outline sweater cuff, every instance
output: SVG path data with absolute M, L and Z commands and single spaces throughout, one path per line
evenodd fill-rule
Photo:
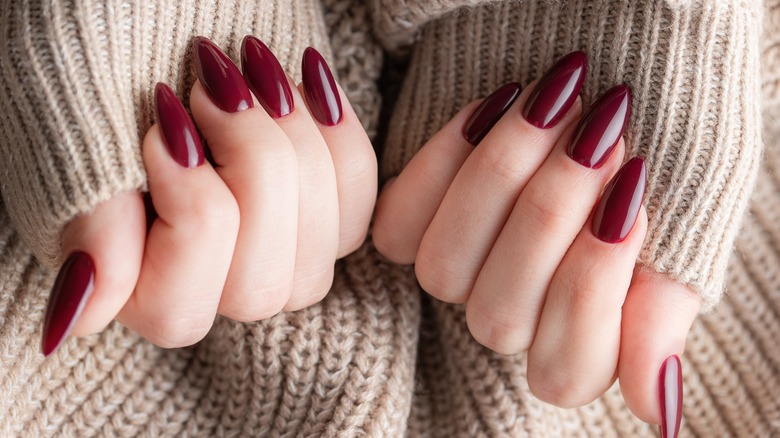
M 391 120 L 382 168 L 384 178 L 398 173 L 422 145 L 468 101 L 488 94 L 503 83 L 515 80 L 525 84 L 540 76 L 558 57 L 577 49 L 588 54 L 590 66 L 582 96 L 586 105 L 611 86 L 625 81 L 634 92 L 631 124 L 627 132 L 627 156 L 644 156 L 648 167 L 646 202 L 650 225 L 639 262 L 690 286 L 703 296 L 703 311 L 713 309 L 723 293 L 727 263 L 753 188 L 762 149 L 758 36 L 761 30 L 761 7 L 744 2 L 712 0 L 701 2 L 655 2 L 639 9 L 633 3 L 602 0 L 595 2 L 570 2 L 566 8 L 541 2 L 508 2 L 461 9 L 422 26 L 414 44 L 408 72 Z M 384 41 L 397 41 L 393 35 L 379 37 Z
M 0 15 L 0 123 L 0 189 L 9 216 L 20 235 L 44 265 L 55 268 L 60 262 L 60 237 L 63 227 L 77 215 L 91 211 L 98 204 L 121 192 L 143 189 L 146 179 L 140 148 L 143 135 L 153 122 L 153 87 L 158 80 L 171 84 L 185 103 L 195 77 L 190 60 L 190 42 L 195 35 L 209 36 L 236 61 L 244 34 L 254 34 L 268 42 L 293 78 L 300 78 L 300 54 L 307 45 L 317 46 L 327 57 L 331 54 L 319 0 L 307 0 L 285 6 L 273 5 L 266 2 L 250 2 L 238 7 L 232 2 L 222 2 L 202 8 L 193 7 L 193 2 L 135 1 L 118 9 L 109 3 L 90 0 L 67 0 L 56 2 L 31 0 L 20 2 Z

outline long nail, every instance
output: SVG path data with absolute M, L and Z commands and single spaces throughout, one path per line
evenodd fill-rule
M 241 55 L 243 73 L 249 86 L 262 106 L 271 117 L 278 118 L 290 114 L 294 108 L 294 101 L 287 77 L 278 60 L 266 45 L 260 40 L 252 36 L 246 36 L 243 41 Z
M 471 115 L 465 124 L 463 130 L 463 137 L 470 143 L 475 146 L 481 141 L 515 101 L 521 92 L 521 86 L 517 83 L 508 83 L 499 88 L 487 97 L 482 102 Z
M 681 361 L 677 355 L 672 355 L 665 360 L 662 365 L 659 374 L 659 400 L 661 409 L 662 419 L 661 432 L 662 438 L 676 438 L 679 432 L 682 416 L 682 405 L 683 401 Z
M 608 185 L 594 214 L 592 228 L 594 235 L 603 241 L 610 243 L 617 243 L 624 240 L 635 224 L 643 200 L 646 181 L 646 170 L 643 158 L 635 157 L 625 163 Z
M 50 295 L 43 328 L 42 341 L 42 353 L 47 356 L 54 352 L 70 332 L 90 297 L 94 289 L 95 268 L 92 259 L 87 253 L 79 251 L 71 254 L 63 264 L 56 279 Z
M 342 106 L 336 83 L 328 66 L 321 54 L 310 46 L 304 51 L 302 67 L 303 84 L 307 102 L 313 115 L 320 123 L 330 126 L 336 125 L 342 120 Z
M 618 143 L 629 121 L 632 96 L 630 86 L 623 84 L 610 89 L 593 104 L 578 124 L 567 151 L 568 155 L 575 161 L 589 168 L 600 168 L 608 158 Z
M 195 126 L 181 103 L 170 88 L 162 83 L 158 83 L 155 89 L 157 121 L 169 152 L 175 161 L 184 167 L 193 168 L 202 165 L 204 160 L 204 152 Z
M 211 41 L 204 37 L 196 37 L 193 44 L 193 55 L 198 77 L 213 102 L 224 111 L 232 113 L 245 110 L 254 107 L 251 94 L 242 75 L 231 59 L 226 55 Z
M 587 70 L 587 57 L 583 52 L 575 51 L 563 57 L 552 67 L 548 70 L 536 85 L 527 102 L 524 109 L 524 116 L 528 122 L 539 128 L 546 129 L 555 126 L 572 106 L 580 92 Z

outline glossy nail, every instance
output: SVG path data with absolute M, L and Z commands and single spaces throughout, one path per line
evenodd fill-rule
M 213 102 L 224 111 L 232 113 L 245 110 L 254 107 L 251 94 L 242 75 L 231 59 L 226 55 L 211 41 L 204 37 L 196 37 L 193 43 L 193 56 L 198 77 Z
M 567 153 L 575 161 L 589 168 L 600 168 L 608 158 L 618 143 L 629 121 L 632 96 L 630 87 L 624 84 L 610 89 L 595 102 L 579 122 L 568 148 Z
M 330 126 L 336 125 L 342 120 L 342 106 L 336 83 L 328 66 L 321 54 L 310 46 L 304 52 L 302 66 L 303 83 L 306 99 L 313 116 L 321 123 Z
M 42 338 L 42 353 L 47 356 L 54 352 L 70 332 L 90 297 L 94 289 L 95 268 L 92 259 L 87 253 L 78 251 L 71 254 L 63 264 L 53 286 L 49 300 L 44 322 Z
M 203 164 L 204 158 L 204 152 L 198 134 L 192 121 L 181 103 L 170 88 L 162 83 L 158 83 L 155 89 L 157 120 L 164 140 L 169 152 L 175 161 L 184 167 L 193 168 Z
M 587 70 L 587 57 L 583 52 L 575 51 L 565 56 L 546 72 L 536 85 L 527 102 L 524 109 L 524 116 L 528 122 L 539 128 L 546 129 L 555 126 L 572 106 L 580 92 Z
M 268 114 L 274 118 L 282 117 L 291 113 L 294 108 L 294 101 L 287 77 L 278 60 L 266 45 L 260 40 L 252 36 L 247 36 L 243 39 L 241 58 L 243 73 L 250 88 Z
M 661 434 L 662 438 L 677 438 L 681 424 L 682 412 L 683 395 L 682 388 L 682 374 L 680 358 L 676 355 L 672 355 L 665 360 L 662 365 L 659 374 L 659 399 L 662 417 Z
M 463 130 L 463 136 L 469 143 L 475 146 L 481 141 L 509 108 L 517 98 L 521 91 L 521 86 L 517 83 L 508 83 L 499 88 L 487 97 L 482 102 L 471 115 L 465 124 Z
M 635 224 L 643 200 L 646 181 L 646 170 L 643 158 L 635 157 L 625 163 L 613 178 L 605 190 L 594 214 L 592 228 L 594 235 L 603 241 L 610 243 L 617 243 L 624 240 Z

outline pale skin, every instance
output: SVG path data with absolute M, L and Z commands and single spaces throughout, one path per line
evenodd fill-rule
M 568 158 L 564 149 L 583 110 L 579 101 L 553 129 L 541 130 L 524 121 L 521 109 L 533 87 L 531 83 L 477 148 L 467 143 L 460 130 L 480 101 L 468 104 L 421 148 L 402 173 L 385 184 L 376 206 L 373 233 L 375 248 L 394 263 L 414 264 L 419 283 L 431 295 L 446 302 L 465 303 L 468 328 L 479 343 L 501 354 L 528 353 L 528 385 L 539 399 L 565 408 L 583 405 L 602 395 L 618 377 L 627 405 L 643 422 L 661 423 L 657 395 L 658 368 L 666 357 L 683 352 L 686 335 L 700 308 L 700 298 L 686 286 L 635 263 L 648 225 L 644 207 L 626 240 L 611 244 L 596 239 L 590 230 L 591 213 L 604 187 L 626 158 L 623 140 L 601 169 L 587 169 Z M 215 106 L 199 82 L 194 83 L 189 103 L 196 123 L 217 162 L 189 170 L 172 161 L 156 125 L 147 132 L 142 147 L 152 198 L 158 215 L 148 234 L 142 197 L 138 192 L 120 194 L 70 223 L 63 233 L 63 255 L 80 249 L 92 255 L 96 268 L 95 291 L 71 333 L 80 336 L 98 332 L 115 319 L 159 346 L 170 348 L 195 344 L 207 334 L 217 314 L 239 321 L 260 321 L 283 311 L 296 311 L 321 301 L 332 286 L 335 261 L 355 251 L 365 240 L 377 193 L 377 162 L 370 142 L 341 89 L 344 119 L 335 126 L 323 126 L 310 115 L 299 87 L 292 87 L 296 105 L 293 113 L 273 120 L 256 101 L 253 109 L 229 114 Z

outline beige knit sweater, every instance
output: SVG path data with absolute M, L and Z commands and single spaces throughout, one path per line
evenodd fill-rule
M 63 224 L 116 193 L 145 186 L 138 139 L 152 122 L 152 86 L 166 80 L 184 96 L 194 77 L 187 44 L 195 34 L 209 36 L 235 58 L 245 33 L 264 39 L 296 79 L 303 48 L 313 44 L 325 52 L 370 135 L 378 130 L 381 91 L 378 86 L 384 51 L 394 62 L 410 60 L 384 138 L 383 177 L 398 173 L 423 142 L 464 104 L 509 80 L 528 83 L 562 54 L 577 48 L 588 53 L 591 67 L 582 97 L 586 102 L 614 83 L 628 82 L 636 92 L 628 148 L 647 157 L 649 232 L 640 262 L 691 285 L 703 295 L 708 310 L 718 303 L 725 283 L 729 293 L 719 306 L 694 324 L 684 360 L 685 398 L 683 436 L 780 436 L 780 221 L 780 11 L 780 0 L 616 0 L 580 1 L 390 0 L 181 0 L 0 0 L 0 321 L 0 436 L 444 436 L 643 436 L 655 431 L 629 414 L 616 387 L 594 403 L 579 409 L 561 410 L 542 403 L 530 395 L 525 378 L 525 356 L 500 357 L 479 346 L 467 332 L 462 308 L 433 301 L 417 288 L 412 269 L 387 263 L 369 244 L 337 265 L 334 288 L 322 304 L 248 325 L 219 318 L 208 338 L 192 348 L 162 351 L 115 323 L 99 335 L 69 341 L 46 361 L 39 352 L 40 325 L 60 253 L 58 241 Z M 766 149 L 760 170 L 762 119 Z

